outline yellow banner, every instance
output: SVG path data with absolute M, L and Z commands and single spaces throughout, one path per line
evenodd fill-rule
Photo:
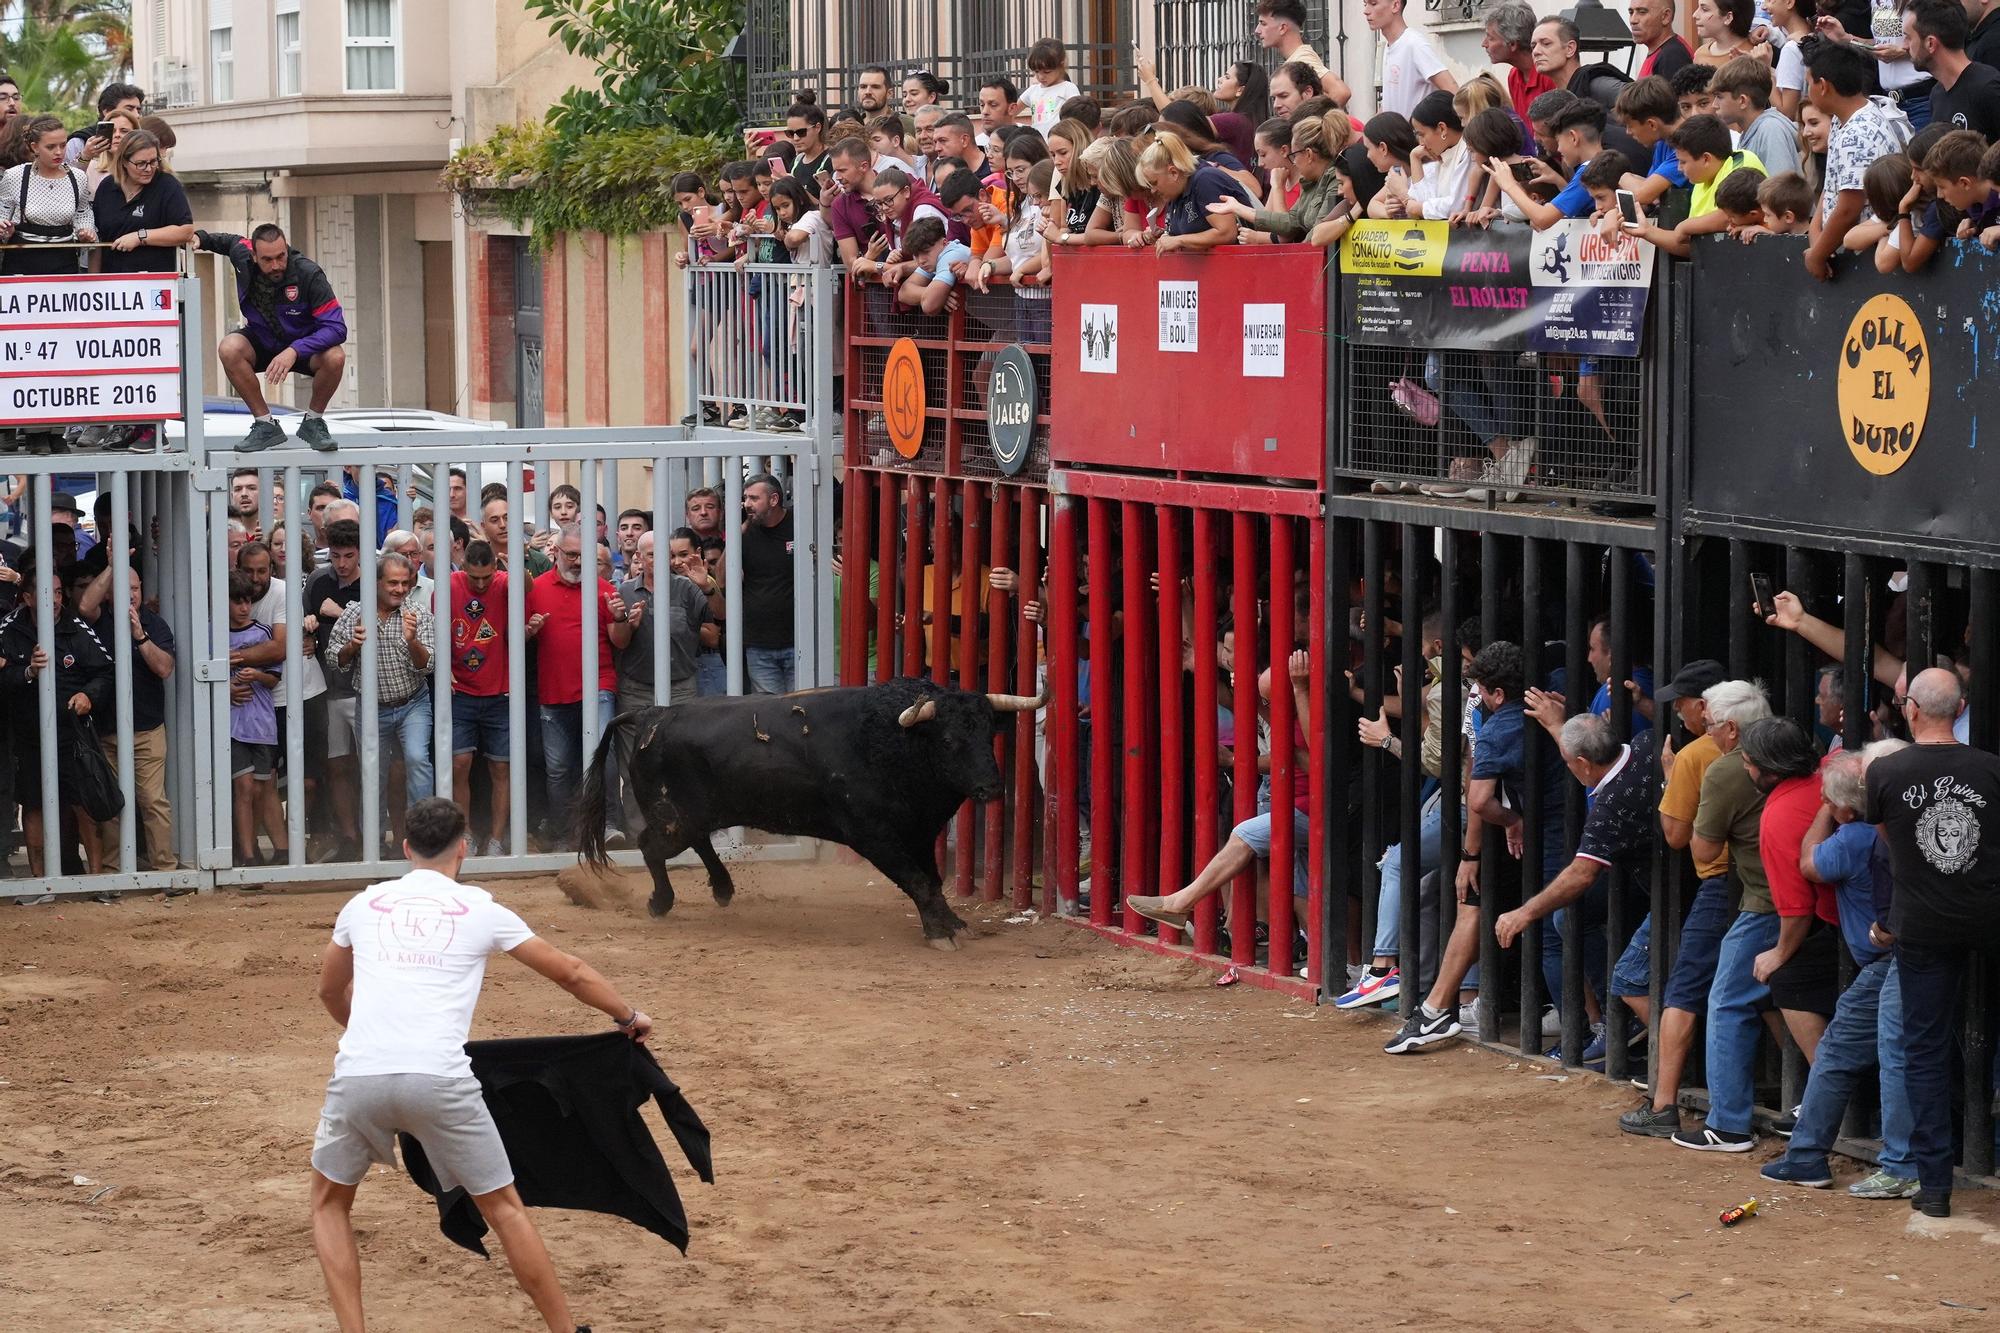
M 1342 271 L 1352 274 L 1441 278 L 1448 239 L 1449 223 L 1439 220 L 1363 220 L 1353 224 L 1341 243 Z

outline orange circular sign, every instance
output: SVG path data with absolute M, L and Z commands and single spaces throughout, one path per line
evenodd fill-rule
M 925 378 L 919 350 L 913 340 L 906 337 L 898 340 L 889 351 L 883 375 L 883 414 L 891 443 L 900 456 L 913 459 L 921 451 L 927 410 Z

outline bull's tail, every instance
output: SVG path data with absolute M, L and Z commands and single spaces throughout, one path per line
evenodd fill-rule
M 617 715 L 605 727 L 595 755 L 586 767 L 582 786 L 574 802 L 575 836 L 579 859 L 600 870 L 609 866 L 609 853 L 606 843 L 606 809 L 608 798 L 605 770 L 607 762 L 621 741 L 621 733 L 635 725 L 640 715 L 637 711 Z

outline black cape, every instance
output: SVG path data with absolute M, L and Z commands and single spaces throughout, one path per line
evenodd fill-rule
M 657 1104 L 687 1160 L 704 1182 L 714 1183 L 709 1135 L 701 1120 L 645 1047 L 616 1032 L 583 1037 L 529 1038 L 469 1042 L 465 1047 L 516 1174 L 516 1188 L 527 1205 L 590 1210 L 624 1218 L 661 1236 L 685 1253 L 689 1236 L 684 1210 L 667 1166 L 639 1111 L 649 1098 Z M 405 1169 L 414 1182 L 437 1200 L 441 1231 L 453 1242 L 484 1257 L 487 1224 L 463 1187 L 444 1192 L 419 1142 L 406 1132 L 399 1135 Z

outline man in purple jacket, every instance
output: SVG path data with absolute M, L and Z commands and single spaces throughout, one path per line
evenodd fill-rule
M 247 239 L 227 232 L 195 231 L 197 248 L 227 257 L 236 270 L 243 326 L 222 339 L 217 352 L 226 377 L 256 418 L 250 431 L 238 448 L 243 453 L 281 445 L 288 438 L 271 414 L 258 376 L 275 388 L 288 373 L 309 377 L 312 384 L 310 406 L 297 433 L 299 440 L 322 452 L 336 447 L 323 417 L 344 373 L 347 330 L 340 305 L 322 268 L 291 248 L 281 228 L 269 223 L 258 226 Z

